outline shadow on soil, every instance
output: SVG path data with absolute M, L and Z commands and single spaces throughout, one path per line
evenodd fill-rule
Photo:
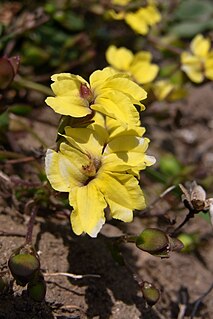
M 41 223 L 40 227 L 40 231 L 37 237 L 36 249 L 39 249 L 39 242 L 43 233 L 50 232 L 57 237 L 63 238 L 64 244 L 68 249 L 68 257 L 69 268 L 67 272 L 78 274 L 91 274 L 100 275 L 100 278 L 95 278 L 89 277 L 78 280 L 70 279 L 71 284 L 81 287 L 86 287 L 86 290 L 84 298 L 88 306 L 86 313 L 86 318 L 91 319 L 97 316 L 101 319 L 106 319 L 110 318 L 115 310 L 115 304 L 117 303 L 118 311 L 121 303 L 131 306 L 135 305 L 141 314 L 139 318 L 148 319 L 159 319 L 159 317 L 153 309 L 147 308 L 141 294 L 140 289 L 130 273 L 125 266 L 119 265 L 113 258 L 110 249 L 111 239 L 100 235 L 95 240 L 87 236 L 83 237 L 78 237 L 71 233 L 71 228 L 58 224 L 46 219 L 45 223 Z M 135 258 L 129 249 L 128 254 L 134 261 Z

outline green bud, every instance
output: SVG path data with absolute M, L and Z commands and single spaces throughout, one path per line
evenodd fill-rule
M 26 245 L 21 247 L 14 252 L 9 259 L 8 264 L 8 266 L 13 276 L 16 280 L 18 284 L 24 286 L 33 278 L 35 274 L 40 268 L 40 262 L 38 257 L 35 251 L 32 246 L 28 245 Z
M 169 244 L 169 240 L 167 235 L 163 231 L 156 228 L 147 228 L 137 237 L 136 242 L 136 246 L 140 249 L 154 255 L 165 256 L 168 254 Z
M 27 290 L 29 297 L 35 301 L 40 302 L 44 300 L 45 299 L 46 291 L 46 284 L 42 274 L 37 275 L 39 276 L 35 276 L 35 277 L 32 281 L 28 283 Z
M 156 304 L 160 297 L 160 292 L 153 284 L 146 282 L 144 282 L 142 288 L 142 290 L 143 296 L 149 306 L 154 306 L 152 305 Z

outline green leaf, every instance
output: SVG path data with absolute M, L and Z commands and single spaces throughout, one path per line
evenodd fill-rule
M 0 130 L 2 129 L 6 129 L 8 127 L 9 123 L 9 117 L 8 112 L 5 112 L 1 114 L 0 117 Z
M 21 115 L 23 116 L 27 115 L 32 111 L 32 107 L 30 105 L 20 104 L 16 104 L 14 105 L 9 108 L 9 112 L 11 112 L 17 115 Z
M 174 14 L 175 18 L 182 20 L 186 20 L 190 19 L 195 20 L 198 22 L 197 20 L 204 21 L 204 20 L 209 18 L 213 12 L 213 8 L 212 4 L 208 1 L 202 0 L 203 1 L 197 0 L 185 0 L 181 2 L 176 11 Z
M 84 29 L 84 21 L 82 16 L 81 18 L 81 16 L 69 11 L 67 12 L 61 11 L 59 11 L 54 15 L 54 19 L 59 23 L 65 28 L 72 31 L 80 31 Z
M 170 27 L 170 33 L 173 34 L 174 34 L 179 37 L 189 37 L 189 38 L 193 37 L 198 33 L 202 32 L 207 29 L 209 29 L 208 23 L 206 22 L 198 22 L 190 21 L 188 22 L 183 22 L 175 24 L 174 25 Z

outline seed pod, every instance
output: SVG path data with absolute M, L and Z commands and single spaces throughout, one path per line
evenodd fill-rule
M 44 300 L 45 299 L 46 291 L 46 284 L 43 276 L 40 272 L 38 276 L 37 274 L 34 279 L 28 283 L 27 290 L 29 297 L 35 301 L 40 302 Z
M 8 264 L 8 266 L 13 276 L 17 282 L 17 284 L 24 286 L 34 277 L 35 273 L 39 271 L 40 267 L 40 262 L 38 257 L 35 251 L 32 246 L 28 245 L 26 245 L 21 247 L 14 252 L 9 259 Z
M 162 231 L 162 230 L 155 228 L 147 228 L 137 237 L 136 242 L 136 246 L 140 249 L 149 253 L 155 255 L 166 257 L 168 253 L 169 245 L 169 240 L 167 234 Z
M 144 282 L 142 288 L 142 290 L 143 296 L 149 306 L 154 306 L 152 305 L 156 304 L 160 297 L 160 292 L 153 284 L 146 282 Z

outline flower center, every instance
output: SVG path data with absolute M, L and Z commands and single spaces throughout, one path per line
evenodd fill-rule
M 90 88 L 88 88 L 86 84 L 82 84 L 81 82 L 80 89 L 80 96 L 84 99 L 86 99 L 89 103 L 90 105 L 93 100 L 94 98 L 92 91 L 91 92 Z
M 89 156 L 89 164 L 87 165 L 82 165 L 82 167 L 84 175 L 88 176 L 88 179 L 86 183 L 88 184 L 89 181 L 93 179 L 96 175 L 98 170 L 99 170 L 101 163 L 100 159 L 98 158 L 91 158 L 90 154 Z

